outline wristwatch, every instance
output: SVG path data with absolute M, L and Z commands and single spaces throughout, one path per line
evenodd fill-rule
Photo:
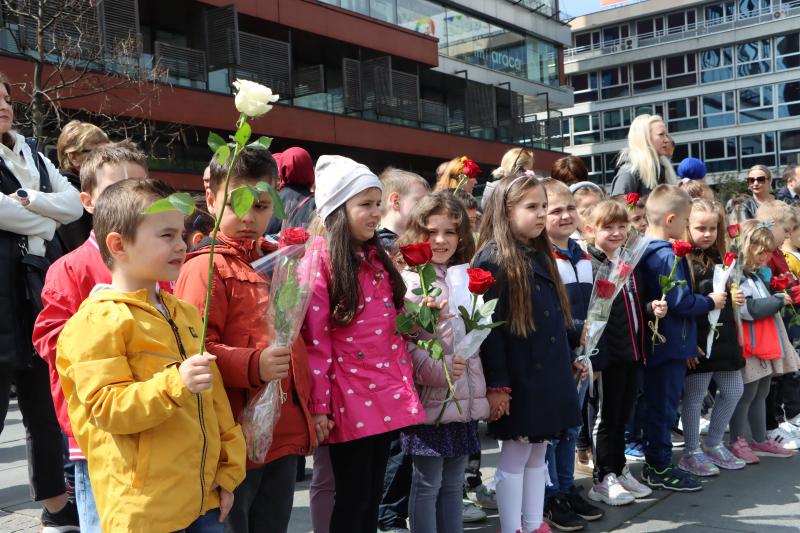
M 20 204 L 24 206 L 27 206 L 30 202 L 29 196 L 28 192 L 24 189 L 21 188 L 16 191 L 16 194 L 19 199 Z

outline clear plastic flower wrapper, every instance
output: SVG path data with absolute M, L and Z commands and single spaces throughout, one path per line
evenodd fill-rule
M 291 347 L 297 339 L 309 305 L 315 279 L 319 272 L 322 248 L 317 240 L 309 239 L 308 233 L 301 228 L 290 228 L 282 231 L 278 250 L 252 263 L 253 269 L 271 280 L 269 306 L 265 311 L 272 346 Z M 282 405 L 286 398 L 279 379 L 268 383 L 250 399 L 239 418 L 247 444 L 247 456 L 253 462 L 264 462 L 272 443 L 274 430 L 279 420 Z

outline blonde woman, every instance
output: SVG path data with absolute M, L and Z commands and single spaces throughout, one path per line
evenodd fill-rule
M 673 149 L 672 141 L 667 131 L 666 125 L 660 116 L 644 114 L 635 118 L 628 133 L 628 146 L 620 152 L 618 160 L 619 169 L 612 183 L 611 192 L 612 197 L 622 196 L 632 192 L 645 196 L 649 194 L 657 185 L 665 183 L 675 184 L 677 179 L 669 159 Z

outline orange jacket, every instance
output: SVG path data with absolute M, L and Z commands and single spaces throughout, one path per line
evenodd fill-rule
M 271 250 L 265 241 L 239 240 L 230 239 L 219 233 L 215 250 L 210 313 L 207 332 L 207 351 L 216 355 L 233 413 L 237 420 L 247 401 L 264 385 L 259 376 L 259 355 L 270 343 L 266 320 L 266 312 L 269 300 L 269 281 L 254 270 L 249 264 Z M 290 455 L 307 455 L 316 444 L 309 407 L 310 388 L 307 352 L 301 337 L 293 345 L 289 377 L 282 381 L 282 388 L 287 394 L 265 463 Z M 197 306 L 203 314 L 208 273 L 208 256 L 210 248 L 201 244 L 201 248 L 189 254 L 173 290 L 176 296 Z M 260 466 L 248 461 L 248 469 Z

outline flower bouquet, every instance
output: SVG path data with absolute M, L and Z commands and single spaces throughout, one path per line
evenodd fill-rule
M 686 285 L 687 281 L 683 279 L 677 280 L 675 276 L 679 263 L 693 248 L 691 244 L 684 241 L 677 240 L 672 243 L 672 248 L 675 256 L 669 276 L 661 275 L 659 281 L 662 291 L 661 302 L 665 301 L 668 293 L 680 286 Z M 659 320 L 657 316 L 655 321 L 650 321 L 648 324 L 653 333 L 651 340 L 654 348 L 657 343 L 662 343 L 666 342 L 666 338 L 658 332 Z
M 737 265 L 737 257 L 735 253 L 729 252 L 724 257 L 722 265 L 715 265 L 713 277 L 713 288 L 712 292 L 717 293 L 724 292 L 728 282 Z M 708 318 L 710 325 L 709 333 L 706 342 L 705 357 L 710 358 L 713 341 L 719 336 L 718 327 L 721 325 L 718 320 L 722 310 L 712 309 L 708 314 Z M 731 292 L 731 298 L 733 298 L 733 292 Z
M 270 305 L 266 311 L 272 346 L 292 346 L 297 338 L 307 310 L 313 290 L 313 283 L 320 269 L 321 248 L 309 240 L 309 234 L 302 228 L 289 228 L 281 231 L 278 250 L 252 264 L 255 271 L 271 277 L 270 294 Z M 263 462 L 272 444 L 273 433 L 279 419 L 282 405 L 286 399 L 280 380 L 274 380 L 258 391 L 247 404 L 240 417 L 240 421 L 247 445 L 248 458 L 255 462 Z
M 460 158 L 461 168 L 459 175 L 459 181 L 453 193 L 456 194 L 467 183 L 469 179 L 477 179 L 480 172 L 480 167 L 473 161 L 466 156 Z
M 456 322 L 455 333 L 456 343 L 453 352 L 460 355 L 465 359 L 475 356 L 484 340 L 488 337 L 490 330 L 505 322 L 492 322 L 492 316 L 499 299 L 494 299 L 487 302 L 483 302 L 483 296 L 496 281 L 491 272 L 478 268 L 467 268 L 467 264 L 449 268 L 446 279 L 449 289 L 449 301 L 451 308 L 457 308 L 461 320 Z M 468 295 L 469 302 L 459 300 L 459 298 Z

